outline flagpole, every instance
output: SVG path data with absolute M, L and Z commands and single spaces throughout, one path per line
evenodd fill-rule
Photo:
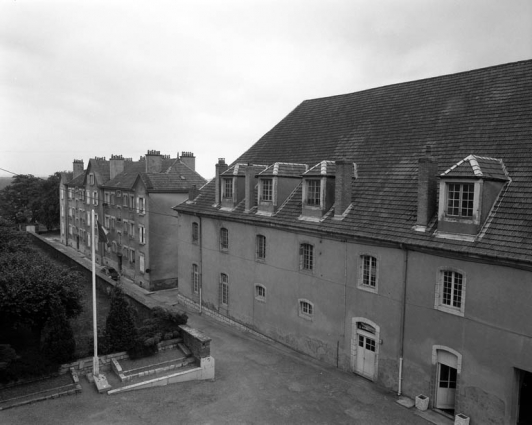
M 94 209 L 92 209 L 92 224 L 91 228 L 92 236 L 92 287 L 93 309 L 93 322 L 94 344 L 93 372 L 93 376 L 98 377 L 99 375 L 98 343 L 97 332 L 97 323 L 96 300 L 96 274 L 95 251 L 95 229 L 96 225 L 95 214 Z

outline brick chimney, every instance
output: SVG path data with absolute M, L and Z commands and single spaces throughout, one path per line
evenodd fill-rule
M 159 151 L 151 150 L 149 150 L 146 155 L 146 172 L 149 173 L 160 173 L 162 170 L 162 162 L 163 158 Z
M 84 170 L 84 161 L 82 160 L 73 159 L 73 178 L 75 178 L 82 174 Z
M 356 177 L 356 164 L 345 159 L 335 161 L 336 172 L 335 173 L 335 197 L 334 218 L 341 219 L 344 213 L 351 203 L 353 177 Z
M 418 161 L 418 191 L 417 214 L 417 223 L 415 230 L 420 231 L 425 231 L 428 224 L 436 210 L 437 204 L 436 200 L 437 184 L 437 176 L 438 166 L 436 160 L 431 154 L 431 148 L 428 144 L 425 149 L 425 154 Z
M 191 152 L 186 152 L 183 151 L 180 157 L 180 161 L 187 166 L 192 170 L 195 171 L 195 159 L 196 159 L 193 153 Z
M 255 188 L 257 181 L 256 176 L 257 170 L 249 163 L 245 170 L 245 208 L 244 212 L 249 212 L 255 205 Z
M 225 162 L 225 158 L 220 158 L 219 157 L 217 165 L 216 163 L 215 178 L 215 205 L 219 205 L 221 201 L 221 174 L 227 170 L 228 166 Z
M 116 176 L 124 171 L 124 158 L 120 155 L 111 155 L 110 162 L 110 178 L 111 180 L 115 178 Z
M 189 201 L 193 201 L 199 194 L 199 190 L 198 190 L 196 185 L 191 185 L 193 186 L 189 188 L 188 195 L 188 199 Z

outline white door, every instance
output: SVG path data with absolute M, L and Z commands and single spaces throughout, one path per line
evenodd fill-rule
M 437 376 L 436 399 L 435 407 L 441 409 L 447 409 L 454 410 L 455 405 L 455 401 L 457 378 L 457 357 L 450 353 L 442 350 L 438 350 Z
M 364 331 L 358 330 L 357 335 L 358 341 L 356 357 L 356 364 L 355 366 L 356 372 L 368 378 L 373 380 L 375 373 L 376 353 L 375 336 Z

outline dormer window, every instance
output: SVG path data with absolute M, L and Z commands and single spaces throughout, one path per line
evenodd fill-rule
M 447 183 L 447 216 L 452 217 L 471 218 L 473 217 L 474 193 L 474 184 L 470 183 Z
M 224 178 L 223 181 L 222 193 L 222 197 L 225 199 L 231 199 L 232 201 L 233 195 L 233 178 Z
M 267 202 L 272 202 L 273 200 L 273 179 L 261 179 L 261 200 Z
M 481 231 L 489 215 L 493 213 L 492 209 L 505 185 L 511 181 L 501 160 L 470 155 L 440 175 L 440 182 L 437 237 L 451 239 L 455 239 L 467 241 L 474 241 Z
M 315 206 L 319 207 L 321 204 L 321 184 L 320 180 L 307 180 L 306 185 L 307 185 L 306 189 L 306 204 L 309 206 Z
M 93 173 L 92 172 L 89 176 L 90 185 L 94 185 L 95 182 L 95 178 Z

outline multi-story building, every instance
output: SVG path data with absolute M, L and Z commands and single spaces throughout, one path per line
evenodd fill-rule
M 136 162 L 114 154 L 109 161 L 104 158 L 91 158 L 87 167 L 83 170 L 83 161 L 74 160 L 73 172 L 64 175 L 61 184 L 61 242 L 73 247 L 87 255 L 91 255 L 91 243 L 95 243 L 97 264 L 111 266 L 141 286 L 151 290 L 177 287 L 177 262 L 166 253 L 177 248 L 177 226 L 172 206 L 188 198 L 189 189 L 204 185 L 205 181 L 195 170 L 195 156 L 189 152 L 183 152 L 179 158 L 172 158 L 157 151 L 148 151 L 147 155 Z M 99 243 L 97 233 L 91 242 L 91 216 L 94 209 L 96 219 L 108 232 L 108 244 Z
M 364 377 L 406 396 L 427 395 L 431 407 L 443 415 L 465 414 L 474 423 L 506 424 L 529 423 L 532 417 L 532 255 L 532 61 L 525 61 L 303 102 L 230 166 L 221 158 L 216 166 L 216 178 L 201 189 L 199 195 L 175 207 L 178 217 L 179 290 L 185 301 L 201 306 L 321 360 Z

